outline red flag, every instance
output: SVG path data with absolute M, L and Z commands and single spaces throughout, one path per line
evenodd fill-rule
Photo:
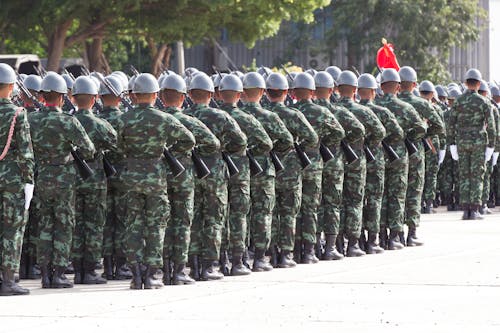
M 377 55 L 376 61 L 379 68 L 393 68 L 399 71 L 400 67 L 397 60 L 396 55 L 395 56 L 393 45 L 389 43 L 388 44 L 384 37 L 382 40 L 383 46 L 378 50 Z

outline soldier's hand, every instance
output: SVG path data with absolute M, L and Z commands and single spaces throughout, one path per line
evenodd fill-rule
M 485 161 L 488 162 L 489 162 L 494 152 L 494 148 L 488 147 L 487 147 L 485 151 Z
M 34 186 L 33 184 L 25 184 L 24 190 L 25 196 L 25 210 L 27 210 L 29 209 L 32 198 L 33 198 Z
M 493 158 L 492 165 L 495 166 L 497 165 L 498 158 L 499 156 L 499 152 L 494 152 L 493 154 Z
M 456 145 L 450 145 L 450 152 L 453 160 L 458 161 L 459 157 L 457 147 Z
M 444 148 L 443 150 L 439 150 L 438 165 L 441 165 L 443 162 L 445 157 L 446 151 Z

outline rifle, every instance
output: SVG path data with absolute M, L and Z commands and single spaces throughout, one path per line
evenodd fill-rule
M 375 156 L 373 154 L 367 145 L 364 145 L 364 151 L 367 163 L 370 163 L 376 160 Z
M 421 139 L 424 149 L 424 151 L 427 152 L 431 151 L 434 154 L 436 154 L 436 149 L 433 144 L 430 138 L 423 138 Z
M 324 143 L 320 143 L 319 151 L 323 160 L 325 163 L 334 158 L 334 154 L 332 152 Z
M 312 163 L 308 156 L 302 148 L 297 142 L 294 142 L 294 144 L 295 150 L 299 159 L 302 169 L 306 169 L 308 166 L 312 164 Z
M 341 147 L 343 151 L 346 158 L 347 163 L 350 164 L 356 161 L 359 157 L 349 144 L 349 143 L 344 140 L 341 140 Z
M 173 174 L 174 178 L 178 176 L 184 172 L 185 168 L 170 151 L 168 148 L 164 147 L 163 150 L 163 155 L 169 167 Z
M 253 154 L 250 149 L 246 149 L 246 154 L 249 160 L 250 171 L 250 175 L 252 176 L 256 176 L 260 175 L 263 171 L 263 169 L 255 158 Z
M 281 171 L 285 168 L 281 161 L 274 150 L 271 150 L 270 153 L 271 160 L 275 168 L 276 173 L 280 172 Z
M 239 170 L 232 159 L 227 152 L 222 152 L 222 156 L 228 167 L 228 171 L 231 178 L 239 173 Z
M 30 100 L 35 107 L 39 109 L 43 108 L 43 104 L 36 98 L 32 95 L 32 94 L 25 86 L 19 75 L 17 77 L 17 84 L 22 93 Z
M 391 163 L 396 160 L 400 158 L 399 156 L 390 145 L 383 141 L 382 140 L 382 145 L 386 153 L 388 158 Z
M 405 138 L 404 142 L 408 152 L 409 156 L 410 156 L 418 152 L 418 148 L 416 146 L 412 141 L 407 138 Z
M 209 176 L 211 173 L 205 162 L 203 160 L 199 155 L 196 150 L 197 149 L 193 149 L 192 152 L 192 159 L 196 174 L 198 179 L 203 179 Z

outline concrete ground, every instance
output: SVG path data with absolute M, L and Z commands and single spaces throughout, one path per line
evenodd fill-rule
M 349 258 L 336 262 L 321 262 L 315 265 L 301 265 L 293 269 L 277 269 L 268 273 L 255 273 L 246 277 L 230 277 L 218 282 L 200 282 L 191 286 L 169 286 L 159 290 L 130 291 L 127 281 L 111 281 L 107 285 L 93 286 L 80 286 L 66 290 L 41 289 L 38 281 L 23 281 L 22 285 L 31 288 L 31 296 L 0 298 L 0 332 L 157 332 L 169 332 L 172 328 L 188 332 L 296 332 L 300 331 L 321 332 L 333 332 L 341 329 L 348 332 L 500 332 L 500 210 L 481 221 L 460 221 L 460 212 L 448 213 L 440 209 L 437 214 L 423 216 L 419 236 L 426 241 L 425 246 L 358 258 Z

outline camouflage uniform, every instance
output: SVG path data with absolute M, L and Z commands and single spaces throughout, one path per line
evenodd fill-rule
M 275 185 L 276 193 L 276 204 L 273 215 L 271 243 L 279 247 L 282 251 L 288 252 L 293 250 L 295 238 L 295 229 L 296 217 L 301 205 L 302 181 L 302 168 L 294 148 L 284 152 L 276 152 L 285 167 L 283 171 L 276 176 L 276 181 Z M 300 111 L 286 106 L 282 103 L 274 102 L 269 103 L 269 110 L 278 115 L 294 138 L 304 149 L 310 149 L 317 146 L 318 142 L 318 137 L 314 130 L 306 118 Z
M 103 167 L 103 151 L 112 150 L 116 150 L 116 132 L 108 122 L 102 119 L 97 118 L 90 110 L 84 109 L 79 109 L 74 113 L 75 118 L 79 120 L 94 144 L 96 152 L 92 158 L 86 160 L 90 167 L 95 172 L 92 176 L 86 179 L 82 179 L 81 176 L 77 176 L 75 205 L 75 219 L 76 223 L 73 238 L 72 261 L 75 271 L 82 270 L 89 271 L 95 269 L 95 265 L 99 262 L 102 255 L 103 229 L 106 219 L 106 202 L 107 182 Z
M 266 251 L 269 247 L 271 239 L 272 213 L 276 202 L 275 183 L 276 172 L 273 164 L 269 156 L 255 156 L 256 159 L 263 168 L 265 172 L 257 177 L 252 177 L 250 187 L 251 201 L 250 222 L 251 238 L 256 250 Z M 271 139 L 273 143 L 273 150 L 277 153 L 284 153 L 290 150 L 293 146 L 293 138 L 283 122 L 276 114 L 264 109 L 257 103 L 246 103 L 241 110 L 252 115 L 260 122 Z
M 450 129 L 450 119 L 452 110 L 448 109 L 443 115 L 446 131 L 446 151 L 444 160 L 440 168 L 441 179 L 439 183 L 439 187 L 442 199 L 447 203 L 449 210 L 455 209 L 458 204 L 459 194 L 459 176 L 458 161 L 453 160 L 449 149 L 451 136 Z
M 418 152 L 409 156 L 409 162 L 408 181 L 406 197 L 405 216 L 405 223 L 411 227 L 418 227 L 420 221 L 421 207 L 421 203 L 423 191 L 425 174 L 425 152 L 420 138 L 413 142 L 418 149 Z M 398 95 L 399 99 L 411 105 L 417 112 L 421 120 L 428 122 L 427 137 L 444 132 L 444 125 L 439 116 L 431 104 L 424 99 L 416 96 L 411 92 L 404 91 Z
M 0 226 L 0 269 L 5 272 L 7 270 L 13 272 L 18 270 L 21 253 L 24 230 L 27 220 L 27 212 L 24 207 L 25 203 L 23 191 L 25 184 L 33 184 L 33 174 L 34 164 L 33 149 L 30 136 L 30 128 L 26 112 L 23 108 L 17 116 L 12 139 L 9 150 L 4 158 L 0 162 L 0 215 L 2 219 Z M 0 152 L 1 153 L 6 145 L 10 127 L 14 116 L 16 112 L 19 108 L 12 104 L 10 100 L 2 98 L 0 101 L 0 141 L 2 145 Z
M 377 160 L 367 164 L 367 174 L 365 190 L 365 197 L 363 211 L 363 226 L 369 233 L 378 234 L 380 230 L 380 218 L 381 208 L 384 190 L 385 170 L 385 165 L 391 162 L 386 160 L 383 148 L 379 146 L 374 147 L 370 146 L 370 148 Z M 361 100 L 360 104 L 370 108 L 384 126 L 386 134 L 385 138 L 386 142 L 401 142 L 404 138 L 404 133 L 395 116 L 386 108 L 379 106 L 368 100 Z
M 490 197 L 490 183 L 493 178 L 494 167 L 493 166 L 493 159 L 489 159 L 491 160 L 486 163 L 486 170 L 484 175 L 483 184 L 482 202 L 483 206 L 486 206 L 488 201 Z M 487 98 L 485 98 L 490 105 L 494 120 L 495 130 L 496 135 L 495 144 L 496 151 L 498 151 L 498 146 L 500 145 L 499 140 L 498 134 L 499 136 L 499 129 L 498 125 L 499 117 L 499 112 L 496 106 Z
M 344 130 L 337 120 L 328 109 L 319 105 L 315 104 L 310 100 L 301 100 L 294 106 L 302 112 L 315 131 L 318 136 L 319 141 L 315 146 L 305 150 L 311 160 L 312 164 L 307 168 L 303 170 L 302 181 L 302 203 L 300 209 L 300 213 L 297 219 L 297 230 L 295 242 L 296 246 L 304 246 L 304 252 L 308 254 L 316 242 L 318 222 L 317 214 L 321 199 L 323 161 L 319 150 L 320 142 L 329 147 L 336 147 L 345 136 Z
M 32 138 L 38 172 L 35 180 L 37 188 L 37 194 L 40 204 L 40 218 L 39 225 L 40 231 L 38 247 L 38 260 L 41 265 L 65 268 L 68 264 L 72 240 L 73 231 L 75 226 L 75 188 L 77 172 L 71 153 L 72 146 L 76 146 L 84 159 L 92 158 L 95 152 L 95 147 L 82 126 L 77 119 L 63 113 L 61 109 L 56 107 L 48 107 L 38 112 L 30 114 L 30 119 Z
M 494 117 L 489 103 L 475 91 L 468 90 L 456 99 L 452 108 L 450 122 L 450 145 L 457 144 L 459 159 L 460 187 L 460 202 L 466 210 L 469 205 L 475 207 L 481 205 L 483 182 L 483 178 L 485 171 L 485 147 L 495 147 L 495 130 Z
M 407 190 L 408 178 L 408 155 L 404 141 L 394 138 L 394 141 L 390 140 L 385 142 L 391 145 L 400 158 L 392 163 L 386 165 L 384 193 L 382 204 L 380 224 L 381 232 L 388 228 L 392 231 L 399 232 L 403 231 L 403 225 L 405 213 L 405 202 Z M 385 94 L 377 100 L 377 104 L 390 110 L 397 120 L 404 132 L 406 137 L 413 142 L 421 139 L 425 134 L 426 130 L 426 126 L 415 109 L 409 104 L 401 100 L 392 94 Z
M 174 146 L 171 150 L 174 155 L 185 167 L 187 171 L 174 178 L 171 172 L 167 172 L 168 194 L 171 206 L 170 221 L 166 231 L 163 252 L 164 259 L 171 259 L 176 265 L 185 264 L 187 263 L 190 240 L 190 232 L 194 211 L 194 198 L 195 184 L 193 164 L 191 157 L 191 150 L 181 150 Z M 170 114 L 176 118 L 194 135 L 196 142 L 196 151 L 202 155 L 212 155 L 217 153 L 220 149 L 220 142 L 214 134 L 202 122 L 195 118 L 184 114 L 180 109 L 172 107 L 168 107 L 163 111 Z
M 175 118 L 156 109 L 149 105 L 140 104 L 132 110 L 123 114 L 119 119 L 117 129 L 119 150 L 125 157 L 123 170 L 120 176 L 125 187 L 128 191 L 125 195 L 125 201 L 127 208 L 125 219 L 126 230 L 127 258 L 128 262 L 136 266 L 139 262 L 154 268 L 162 267 L 162 253 L 165 229 L 168 221 L 170 208 L 167 193 L 166 167 L 162 157 L 164 147 L 173 145 L 188 151 L 194 146 L 195 140 L 192 134 Z
M 207 178 L 201 180 L 195 179 L 195 211 L 191 231 L 191 242 L 189 250 L 190 255 L 201 255 L 206 262 L 219 260 L 223 224 L 226 216 L 228 198 L 227 185 L 228 181 L 227 168 L 222 158 L 221 151 L 218 150 L 214 153 L 200 151 L 200 155 L 205 161 L 211 172 Z M 244 151 L 247 143 L 246 137 L 239 127 L 235 120 L 228 116 L 226 112 L 201 104 L 196 104 L 185 111 L 185 114 L 193 116 L 203 122 L 220 141 L 222 150 L 231 153 Z
M 351 99 L 343 96 L 338 103 L 348 109 L 363 125 L 365 129 L 364 140 L 359 140 L 350 144 L 360 159 L 350 164 L 346 165 L 344 176 L 344 187 L 343 210 L 341 213 L 342 223 L 345 227 L 346 236 L 351 239 L 359 239 L 361 234 L 362 226 L 364 197 L 366 178 L 366 161 L 365 154 L 363 149 L 365 144 L 372 147 L 378 146 L 386 134 L 385 130 L 382 124 L 375 114 L 368 108 L 356 103 Z

